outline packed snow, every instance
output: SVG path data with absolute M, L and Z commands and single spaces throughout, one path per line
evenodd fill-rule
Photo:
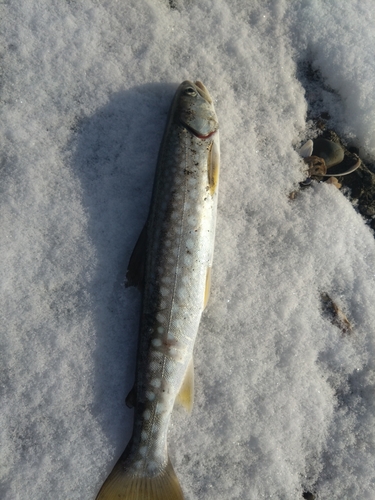
M 375 498 L 375 244 L 374 234 L 343 193 L 331 185 L 315 183 L 292 200 L 288 196 L 305 177 L 304 166 L 296 151 L 309 135 L 308 104 L 315 98 L 297 69 L 305 62 L 320 73 L 329 91 L 322 89 L 319 105 L 332 116 L 328 123 L 366 159 L 375 160 L 375 6 L 373 0 L 324 1 L 168 0 L 13 0 L 0 6 L 2 39 L 0 248 L 1 262 L 1 328 L 0 497 L 4 500 L 92 500 L 129 440 L 133 413 L 125 405 L 125 397 L 133 384 L 140 304 L 140 292 L 123 286 L 128 259 L 147 215 L 158 150 L 170 104 L 177 86 L 186 79 L 203 81 L 211 93 L 220 122 L 221 170 L 216 244 L 210 302 L 202 321 L 195 349 L 195 405 L 191 416 L 176 407 L 169 434 L 169 452 L 187 500 L 241 500 L 314 498 L 321 500 L 368 500 Z M 352 330 L 345 333 L 323 310 L 321 295 L 327 293 L 351 322 Z

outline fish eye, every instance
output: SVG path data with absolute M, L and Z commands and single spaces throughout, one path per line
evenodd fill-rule
M 193 87 L 189 87 L 185 89 L 184 93 L 187 95 L 192 96 L 196 96 L 197 94 Z

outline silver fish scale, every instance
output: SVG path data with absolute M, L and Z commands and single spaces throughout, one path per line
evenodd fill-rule
M 172 126 L 164 140 L 160 154 L 147 230 L 148 242 L 141 324 L 137 372 L 135 425 L 129 453 L 135 475 L 157 475 L 167 460 L 167 430 L 174 402 L 191 358 L 195 339 L 204 305 L 207 270 L 212 263 L 217 191 L 210 192 L 208 166 L 213 141 L 218 139 L 218 133 L 207 139 L 200 139 L 178 124 Z

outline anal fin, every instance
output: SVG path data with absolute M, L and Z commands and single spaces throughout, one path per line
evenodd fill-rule
M 191 413 L 193 407 L 194 399 L 194 366 L 193 359 L 192 357 L 187 368 L 183 382 L 179 392 L 175 400 L 180 404 L 190 413 Z

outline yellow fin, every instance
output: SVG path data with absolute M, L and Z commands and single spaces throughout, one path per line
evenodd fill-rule
M 206 308 L 209 298 L 210 294 L 211 282 L 211 267 L 209 267 L 207 268 L 206 279 L 205 289 L 204 298 L 204 309 Z
M 220 165 L 220 157 L 219 140 L 217 136 L 212 144 L 209 152 L 208 161 L 208 173 L 209 191 L 212 196 L 216 191 L 218 186 Z
M 180 404 L 190 413 L 191 413 L 193 407 L 194 399 L 194 366 L 193 359 L 192 357 L 187 368 L 183 382 L 179 392 L 177 396 L 176 401 Z
M 183 500 L 183 494 L 178 479 L 169 460 L 165 469 L 158 476 L 137 476 L 127 471 L 120 459 L 107 479 L 104 483 L 95 500 Z

